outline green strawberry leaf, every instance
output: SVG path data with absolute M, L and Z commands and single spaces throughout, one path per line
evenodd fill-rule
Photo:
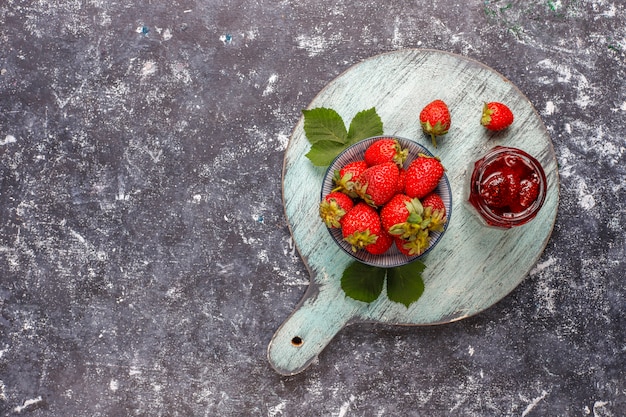
M 341 117 L 335 110 L 327 108 L 316 108 L 309 110 L 303 110 L 304 120 L 304 130 L 307 138 L 312 145 L 321 141 L 326 141 L 335 142 L 341 144 L 346 144 L 348 134 L 346 130 L 345 123 Z
M 415 261 L 406 265 L 389 269 L 387 271 L 387 296 L 392 301 L 404 304 L 408 308 L 411 304 L 419 299 L 424 291 L 424 283 L 422 277 L 422 273 L 425 268 L 424 262 L 419 261 Z
M 352 120 L 348 132 L 342 118 L 335 110 L 321 107 L 308 110 L 303 110 L 305 135 L 312 146 L 311 150 L 306 155 L 315 166 L 325 166 L 330 165 L 335 157 L 348 146 L 368 137 L 383 135 L 383 124 L 374 107 L 357 113 Z
M 346 295 L 351 298 L 368 303 L 374 301 L 378 298 L 382 291 L 385 279 L 386 269 L 376 267 L 364 264 L 360 262 L 354 262 L 345 269 L 341 279 L 341 286 Z
M 327 166 L 331 164 L 334 159 L 339 153 L 345 149 L 345 145 L 336 142 L 330 141 L 319 141 L 314 143 L 309 151 L 305 156 L 316 166 Z
M 370 137 L 383 135 L 383 124 L 381 119 L 374 108 L 369 108 L 371 109 L 361 111 L 355 115 L 350 124 L 347 136 L 348 144 L 352 144 Z

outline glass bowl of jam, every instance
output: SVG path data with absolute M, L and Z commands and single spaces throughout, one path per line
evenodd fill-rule
M 547 184 L 545 172 L 537 159 L 520 149 L 502 146 L 495 146 L 470 167 L 469 193 L 467 201 L 476 212 L 482 223 L 488 226 L 506 229 L 526 224 L 534 218 L 542 207 L 546 196 Z

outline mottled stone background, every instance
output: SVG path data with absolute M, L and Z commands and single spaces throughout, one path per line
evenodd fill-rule
M 5 416 L 523 416 L 626 416 L 626 180 L 626 6 L 619 0 L 320 1 L 214 1 L 2 0 L 0 12 L 0 415 Z M 289 378 L 277 375 L 266 360 L 267 343 L 307 290 L 308 274 L 292 243 L 282 209 L 281 180 L 283 153 L 300 114 L 320 89 L 353 64 L 379 53 L 414 47 L 440 49 L 476 59 L 502 73 L 525 93 L 543 118 L 553 140 L 561 173 L 561 203 L 553 235 L 537 266 L 513 293 L 480 315 L 448 325 L 414 328 L 361 324 L 344 329 L 306 372 Z

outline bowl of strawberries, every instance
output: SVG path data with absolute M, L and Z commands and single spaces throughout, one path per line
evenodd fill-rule
M 355 143 L 340 153 L 329 166 L 323 179 L 319 209 L 320 218 L 325 224 L 334 241 L 348 254 L 360 262 L 377 267 L 390 268 L 403 265 L 423 257 L 431 251 L 443 237 L 449 223 L 452 209 L 452 196 L 450 184 L 441 161 L 423 146 L 409 139 L 395 136 L 376 136 Z

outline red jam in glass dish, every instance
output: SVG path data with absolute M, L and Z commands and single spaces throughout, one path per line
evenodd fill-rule
M 477 212 L 481 220 L 487 225 L 506 229 L 525 224 L 534 218 L 542 206 L 546 195 L 547 182 L 544 170 L 539 162 L 529 154 L 519 149 L 510 147 L 497 146 L 492 149 L 482 158 L 474 163 L 470 180 L 468 201 Z

